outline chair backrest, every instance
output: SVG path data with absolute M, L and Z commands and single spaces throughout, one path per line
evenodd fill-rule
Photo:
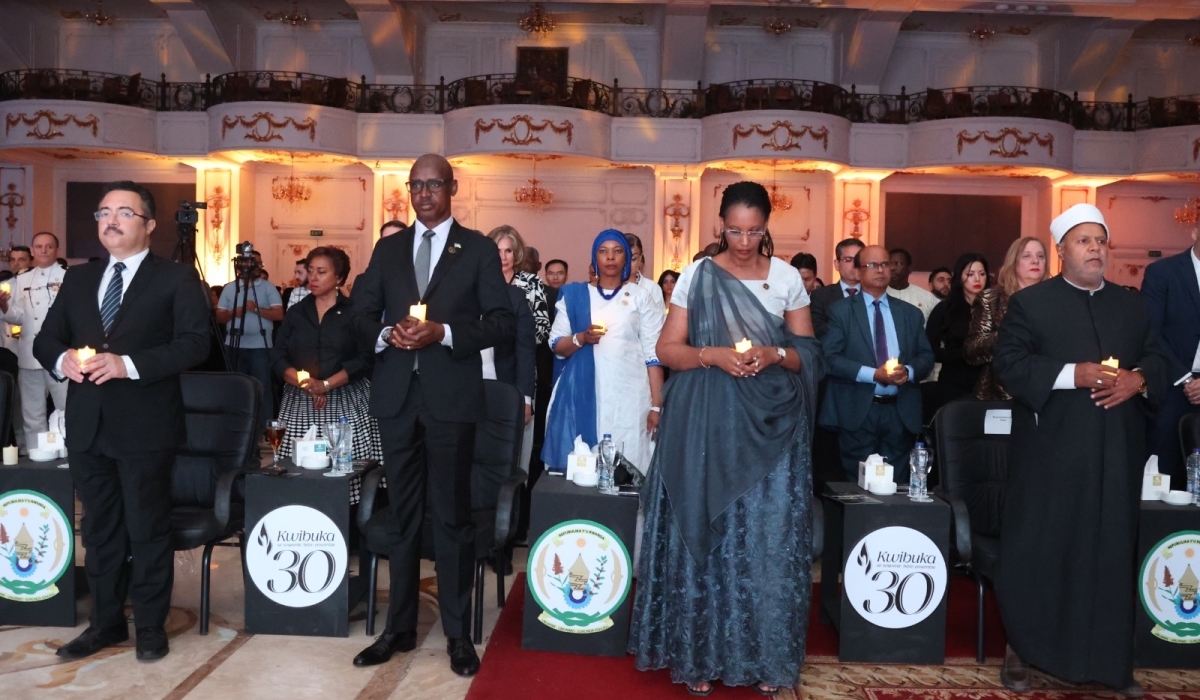
M 262 388 L 256 379 L 237 373 L 185 372 L 180 376 L 186 423 L 186 442 L 179 451 L 172 472 L 172 500 L 174 505 L 212 507 L 216 485 L 222 473 L 246 466 L 255 455 L 259 436 L 257 409 Z
M 7 432 L 7 426 L 11 425 L 13 414 L 14 399 L 16 394 L 14 376 L 8 372 L 0 371 L 0 426 L 5 426 L 5 432 Z M 21 429 L 18 425 L 17 430 Z
M 472 472 L 472 511 L 495 510 L 500 486 L 512 476 L 521 470 L 520 462 L 524 429 L 524 404 L 520 392 L 515 386 L 495 380 L 484 380 L 487 418 L 477 424 Z
M 1180 442 L 1182 453 L 1185 459 L 1191 453 L 1193 449 L 1200 447 L 1200 413 L 1191 413 L 1186 415 L 1181 419 L 1179 427 Z
M 960 499 L 965 503 L 970 514 L 971 527 L 976 535 L 999 537 L 1007 474 L 1010 436 L 1006 434 L 985 434 L 984 427 L 987 411 L 1012 409 L 1012 401 L 959 400 L 947 404 L 938 411 L 934 419 L 937 441 L 935 458 L 940 465 L 941 491 Z

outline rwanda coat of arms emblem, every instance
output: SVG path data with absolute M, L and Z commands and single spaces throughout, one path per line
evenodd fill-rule
M 1145 610 L 1155 624 L 1152 635 L 1170 643 L 1200 644 L 1200 543 L 1200 531 L 1181 531 L 1167 537 L 1150 550 L 1143 564 L 1140 577 L 1139 594 Z
M 0 496 L 0 597 L 19 602 L 36 602 L 51 598 L 59 592 L 55 584 L 73 564 L 73 535 L 67 517 L 54 501 L 39 493 L 27 490 L 14 490 Z
M 544 612 L 537 619 L 547 626 L 558 631 L 575 634 L 588 634 L 600 632 L 612 627 L 611 615 L 622 605 L 631 587 L 631 560 L 626 546 L 611 530 L 595 522 L 586 520 L 573 520 L 560 523 L 546 531 L 531 548 L 528 566 L 528 584 L 534 599 Z

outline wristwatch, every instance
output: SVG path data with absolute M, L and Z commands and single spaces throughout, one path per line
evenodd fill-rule
M 1131 371 L 1138 373 L 1140 377 L 1141 381 L 1140 385 L 1138 389 L 1138 393 L 1143 395 L 1147 394 L 1148 388 L 1147 381 L 1144 374 L 1140 368 L 1136 368 Z
M 328 391 L 330 387 L 328 380 L 322 380 L 322 382 L 325 390 Z
M 786 361 L 786 350 L 781 347 L 776 347 L 775 349 L 780 359 L 780 363 Z
M 571 335 L 572 343 L 578 348 L 582 348 L 582 345 L 580 341 L 577 333 Z

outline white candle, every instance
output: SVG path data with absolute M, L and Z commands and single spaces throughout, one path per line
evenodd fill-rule
M 310 375 L 307 371 L 303 370 L 299 370 L 296 372 L 297 378 L 297 383 L 302 386 L 307 381 L 310 379 Z
M 606 323 L 602 320 L 597 320 L 592 323 L 598 333 L 602 334 L 606 333 L 607 328 Z
M 78 362 L 82 364 L 96 355 L 96 351 L 88 346 L 84 346 L 76 351 Z
M 7 446 L 3 448 L 3 464 L 8 466 L 17 465 L 19 458 L 18 447 L 14 446 Z
M 21 325 L 15 324 L 10 326 L 10 333 L 13 338 L 20 338 L 22 331 Z
M 884 367 L 887 374 L 893 374 L 899 368 L 900 364 L 897 358 L 889 358 L 885 363 Z
M 735 343 L 734 348 L 736 352 L 742 353 L 746 352 L 752 348 L 752 342 L 746 338 L 743 338 L 742 340 Z
M 427 306 L 422 303 L 416 303 L 418 304 L 411 305 L 409 315 L 417 319 L 418 321 L 423 322 L 426 320 L 426 312 Z
M 5 283 L 0 283 L 0 292 L 7 294 L 11 294 L 11 285 L 7 282 L 3 282 Z
M 1102 361 L 1101 365 L 1111 368 L 1115 370 L 1119 368 L 1119 361 L 1111 356 L 1106 360 Z

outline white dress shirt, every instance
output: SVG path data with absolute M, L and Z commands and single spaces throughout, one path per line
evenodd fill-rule
M 443 252 L 447 246 L 449 233 L 454 222 L 453 216 L 430 229 L 418 221 L 414 225 L 413 257 L 414 271 L 419 250 L 425 231 L 432 230 L 434 234 L 430 240 L 431 246 L 429 272 L 431 278 Z M 391 325 L 382 331 L 376 342 L 375 353 L 381 352 L 388 346 L 387 339 L 392 330 Z M 447 324 L 443 324 L 444 336 L 440 343 L 447 347 L 453 347 L 451 327 Z
M 97 309 L 102 308 L 105 294 L 114 274 L 114 267 L 117 262 L 124 262 L 125 268 L 122 272 L 122 305 L 130 285 L 140 266 L 150 252 L 148 248 L 123 260 L 119 260 L 111 256 L 107 266 L 102 276 L 97 294 Z M 128 379 L 137 380 L 140 376 L 130 357 L 122 354 L 121 358 L 126 370 Z M 62 377 L 62 363 L 66 353 L 65 352 L 59 356 L 55 366 L 56 374 Z

